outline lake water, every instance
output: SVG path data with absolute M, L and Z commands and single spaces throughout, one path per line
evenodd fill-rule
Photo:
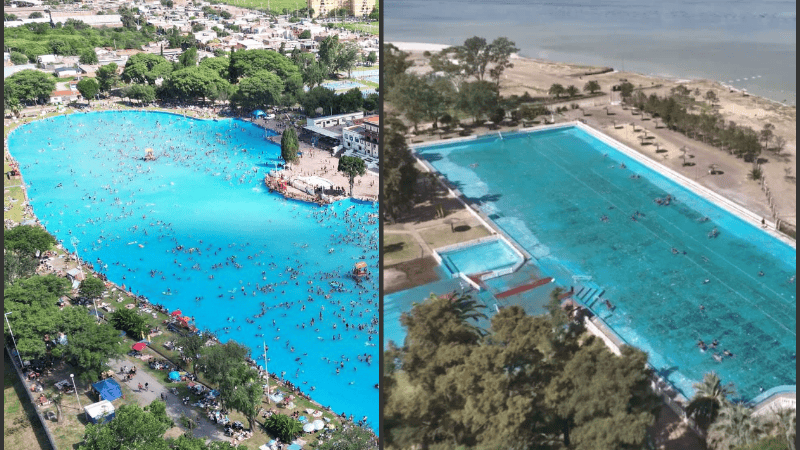
M 796 105 L 796 2 L 783 0 L 771 1 L 711 0 L 702 2 L 683 0 L 664 2 L 653 0 L 603 0 L 599 2 L 523 0 L 386 0 L 384 7 L 384 39 L 388 42 L 425 42 L 458 46 L 467 38 L 477 35 L 490 41 L 499 36 L 505 36 L 517 43 L 521 56 L 557 61 L 606 66 L 648 74 L 680 78 L 703 78 L 716 80 L 767 98 Z
M 19 161 L 34 211 L 46 227 L 70 250 L 77 248 L 79 256 L 106 274 L 109 279 L 173 310 L 180 308 L 186 316 L 195 316 L 197 327 L 214 331 L 223 342 L 231 338 L 253 349 L 253 358 L 263 365 L 262 343 L 269 347 L 269 372 L 281 374 L 334 412 L 353 414 L 357 420 L 366 415 L 377 430 L 378 406 L 378 301 L 377 276 L 358 285 L 347 275 L 356 261 L 366 260 L 372 274 L 377 274 L 377 205 L 347 200 L 325 207 L 287 200 L 264 189 L 263 176 L 279 162 L 280 147 L 266 140 L 264 129 L 240 120 L 203 121 L 164 113 L 130 111 L 75 114 L 37 121 L 17 128 L 9 137 L 10 152 Z M 142 161 L 146 148 L 152 148 L 157 161 Z

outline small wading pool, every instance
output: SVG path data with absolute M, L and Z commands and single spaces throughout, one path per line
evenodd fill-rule
M 524 259 L 504 240 L 498 238 L 471 243 L 456 249 L 452 246 L 436 251 L 440 254 L 444 266 L 453 274 L 462 273 L 466 275 L 478 274 L 488 272 L 504 272 L 521 263 Z

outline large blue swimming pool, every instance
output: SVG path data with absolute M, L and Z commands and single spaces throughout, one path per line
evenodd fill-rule
M 651 364 L 689 398 L 693 393 L 692 384 L 713 370 L 726 382 L 734 381 L 741 397 L 752 400 L 762 389 L 796 384 L 796 338 L 795 249 L 662 175 L 647 168 L 579 128 L 571 128 L 508 135 L 418 148 L 418 154 L 444 175 L 535 258 L 542 271 L 564 286 L 583 283 L 596 289 L 616 307 L 612 313 L 599 301 L 591 306 L 625 341 L 648 352 Z M 699 339 L 710 345 L 716 338 L 719 347 L 701 352 L 697 345 Z M 654 200 L 672 197 L 669 207 Z M 590 282 L 573 279 L 574 275 L 592 277 Z M 734 356 L 721 355 L 727 348 Z M 718 352 L 722 362 L 713 357 Z
M 222 341 L 232 338 L 253 348 L 255 359 L 263 364 L 261 343 L 269 345 L 269 369 L 298 385 L 318 401 L 357 418 L 366 415 L 377 429 L 378 407 L 378 303 L 377 276 L 359 286 L 346 275 L 357 260 L 366 259 L 371 273 L 376 274 L 378 237 L 375 204 L 347 200 L 327 207 L 288 201 L 263 189 L 263 177 L 279 160 L 280 148 L 264 139 L 265 130 L 239 120 L 203 121 L 155 112 L 104 112 L 54 117 L 24 125 L 10 133 L 9 149 L 20 164 L 34 211 L 49 230 L 71 250 L 76 239 L 79 256 L 107 274 L 109 279 L 129 287 L 153 301 L 195 317 L 198 327 L 215 331 Z M 146 148 L 152 148 L 157 161 L 141 161 Z

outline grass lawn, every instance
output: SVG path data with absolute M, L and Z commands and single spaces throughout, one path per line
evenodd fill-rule
M 13 368 L 10 360 L 6 357 L 4 361 L 4 448 L 10 449 L 43 450 L 50 447 L 43 428 L 35 413 L 34 406 L 30 403 L 22 385 Z
M 455 227 L 455 231 L 451 231 L 451 225 L 441 224 L 424 230 L 420 230 L 420 234 L 425 241 L 433 249 L 444 246 L 467 241 L 490 235 L 490 231 L 481 225 L 474 226 L 460 225 Z
M 22 223 L 22 217 L 23 209 L 21 205 L 24 200 L 24 194 L 22 188 L 18 186 L 13 186 L 4 188 L 4 207 L 12 207 L 9 211 L 4 211 L 4 219 L 10 219 L 18 223 Z M 15 202 L 10 201 L 12 198 L 16 200 Z M 19 180 L 11 180 L 15 182 Z
M 375 22 L 364 22 L 352 23 L 336 24 L 337 27 L 345 28 L 345 29 L 353 31 L 359 31 L 369 33 L 375 35 L 379 34 L 379 24 L 376 20 Z
M 419 245 L 411 234 L 403 234 L 385 233 L 383 247 L 384 265 L 389 266 L 420 257 L 421 250 Z

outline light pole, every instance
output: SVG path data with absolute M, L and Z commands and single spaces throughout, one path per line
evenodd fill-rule
M 21 356 L 18 350 L 15 339 L 13 335 L 13 332 L 7 317 L 8 315 L 12 314 L 12 312 L 8 312 L 4 314 L 4 315 L 14 346 L 16 352 L 20 363 L 20 369 L 21 371 L 24 367 L 23 363 L 21 359 Z
M 77 392 L 77 388 L 75 383 L 74 380 L 74 374 L 70 374 L 70 376 L 78 403 L 80 409 L 83 409 L 81 404 L 80 401 L 79 396 Z

